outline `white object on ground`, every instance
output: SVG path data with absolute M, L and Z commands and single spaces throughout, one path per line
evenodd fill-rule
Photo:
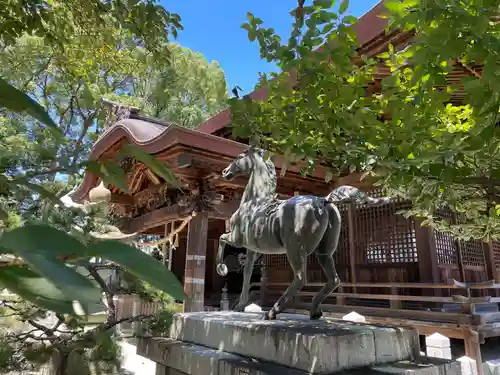
M 253 303 L 244 308 L 244 312 L 253 313 L 259 313 L 263 311 L 261 307 Z
M 427 356 L 445 359 L 452 359 L 451 352 L 451 344 L 449 338 L 438 333 L 433 334 L 425 338 L 426 344 L 426 348 Z
M 349 321 L 359 323 L 366 323 L 366 318 L 363 316 L 354 311 L 342 317 L 342 319 L 346 321 Z

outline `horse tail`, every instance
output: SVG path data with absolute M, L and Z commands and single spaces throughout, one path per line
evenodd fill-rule
M 228 272 L 228 268 L 227 267 L 224 263 L 224 252 L 225 246 L 219 246 L 218 251 L 216 257 L 216 272 L 221 276 L 226 276 Z
M 374 198 L 352 186 L 344 185 L 333 190 L 326 198 L 327 201 L 331 203 L 338 203 L 349 202 L 361 204 L 378 205 L 389 203 L 392 199 L 390 197 L 386 197 Z

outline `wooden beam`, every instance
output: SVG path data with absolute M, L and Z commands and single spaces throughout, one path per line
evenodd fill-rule
M 160 208 L 153 211 L 132 219 L 131 220 L 125 229 L 126 233 L 144 232 L 150 229 L 161 225 L 169 221 L 182 219 L 190 215 L 197 205 L 194 202 L 186 206 L 176 204 L 169 206 Z M 233 213 L 237 210 L 240 202 L 239 200 L 231 200 L 217 205 L 213 205 L 213 209 L 206 211 L 209 218 L 224 220 L 229 219 Z
M 160 208 L 156 210 L 145 214 L 139 217 L 132 219 L 127 227 L 127 232 L 133 233 L 138 232 L 143 232 L 172 220 L 182 219 L 191 214 L 191 213 L 195 208 L 195 204 L 193 203 L 186 206 L 177 204 Z
M 122 205 L 133 205 L 134 203 L 134 199 L 132 196 L 120 194 L 118 193 L 111 193 L 111 199 L 110 203 L 114 203 Z
M 212 210 L 208 211 L 208 214 L 211 219 L 216 219 L 225 220 L 229 219 L 236 210 L 237 210 L 240 203 L 240 200 L 233 199 L 226 202 L 220 203 L 222 204 L 214 205 Z
M 289 194 L 296 190 L 300 190 L 301 192 L 306 194 L 325 195 L 329 193 L 333 188 L 333 184 L 328 184 L 323 180 L 318 178 L 304 177 L 288 171 L 284 177 L 278 177 L 277 180 L 278 184 L 277 191 L 279 193 Z M 244 177 L 238 177 L 229 181 L 224 179 L 219 175 L 215 173 L 211 173 L 210 175 L 206 176 L 205 181 L 207 189 L 216 190 L 221 187 L 233 189 L 244 189 L 248 182 L 248 178 Z
M 358 172 L 357 172 L 344 176 L 338 178 L 334 181 L 333 188 L 336 188 L 343 185 L 347 185 L 356 187 L 362 189 L 367 187 L 371 187 L 372 185 L 369 180 L 369 178 L 363 178 L 363 174 Z
M 188 297 L 184 304 L 184 312 L 198 312 L 204 310 L 205 275 L 207 248 L 208 222 L 208 213 L 202 212 L 196 215 L 189 223 L 188 230 L 188 236 L 186 250 L 186 258 L 184 278 L 184 290 Z

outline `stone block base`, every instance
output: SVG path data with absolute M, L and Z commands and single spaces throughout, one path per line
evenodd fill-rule
M 461 367 L 458 362 L 420 357 L 418 333 L 413 328 L 355 323 L 332 319 L 310 320 L 306 316 L 282 314 L 276 321 L 264 321 L 261 314 L 225 312 L 175 314 L 168 338 L 141 339 L 138 343 L 137 353 L 165 367 L 164 375 L 330 375 L 334 374 L 353 375 L 413 374 L 418 375 L 461 375 Z
M 170 332 L 170 337 L 175 340 L 186 342 L 246 357 L 253 358 L 304 371 L 313 374 L 331 373 L 349 369 L 415 359 L 419 354 L 418 334 L 414 328 L 353 323 L 332 319 L 323 319 L 312 322 L 307 316 L 283 314 L 277 320 L 271 321 L 262 320 L 262 314 L 226 312 L 211 312 L 209 313 L 188 313 L 176 314 Z
M 233 375 L 237 374 L 266 375 L 306 375 L 311 373 L 305 371 L 294 369 L 264 361 L 251 359 L 205 347 L 169 339 L 142 339 L 138 341 L 137 354 L 148 358 L 166 367 L 162 375 Z M 360 368 L 334 373 L 322 373 L 322 375 L 330 375 L 334 374 L 347 375 L 461 375 L 461 367 L 459 363 L 435 358 L 420 357 L 415 360 L 401 361 L 389 364 Z

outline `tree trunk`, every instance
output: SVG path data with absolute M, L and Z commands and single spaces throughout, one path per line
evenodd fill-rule
M 52 358 L 52 375 L 91 375 L 89 365 L 85 359 L 81 354 L 74 352 L 69 353 L 63 352 L 55 352 Z

